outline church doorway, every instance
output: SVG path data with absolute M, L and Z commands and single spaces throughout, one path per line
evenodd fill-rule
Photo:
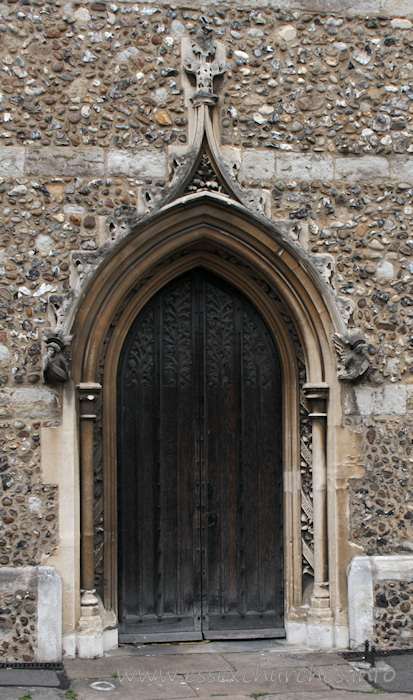
M 260 314 L 239 290 L 199 267 L 174 280 L 157 292 L 138 314 L 123 343 L 117 371 L 117 411 L 119 578 L 119 640 L 129 642 L 284 636 L 284 590 L 282 436 L 282 387 L 280 363 L 274 341 Z

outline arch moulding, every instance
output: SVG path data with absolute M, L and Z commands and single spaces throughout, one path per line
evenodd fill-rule
M 278 347 L 283 373 L 283 427 L 286 633 L 288 641 L 318 647 L 347 646 L 346 566 L 354 555 L 348 543 L 347 482 L 339 472 L 339 458 L 346 440 L 341 424 L 341 397 L 332 336 L 345 328 L 333 295 L 308 255 L 265 219 L 223 196 L 204 193 L 186 196 L 143 220 L 123 238 L 108 245 L 95 266 L 86 277 L 64 321 L 64 334 L 72 336 L 72 376 L 77 389 L 80 475 L 81 607 L 77 636 L 78 653 L 85 656 L 103 651 L 105 626 L 116 627 L 117 595 L 116 408 L 116 374 L 120 351 L 128 330 L 139 312 L 155 293 L 174 278 L 196 267 L 202 267 L 223 278 L 247 296 L 263 317 Z M 309 593 L 303 592 L 302 571 L 300 440 L 300 401 L 303 395 L 308 408 L 312 434 L 313 584 Z M 103 405 L 104 605 L 111 613 L 109 625 L 94 589 L 94 424 L 99 402 Z M 347 437 L 346 460 L 357 459 L 357 447 Z M 304 386 L 299 386 L 298 355 L 305 370 Z

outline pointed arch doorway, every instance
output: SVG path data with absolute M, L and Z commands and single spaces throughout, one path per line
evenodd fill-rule
M 123 344 L 117 370 L 119 586 L 119 639 L 124 642 L 216 638 L 284 636 L 283 613 L 284 596 L 282 471 L 281 368 L 275 343 L 260 314 L 240 291 L 205 269 L 197 268 L 171 281 L 151 298 L 133 322 Z
M 97 637 L 96 648 L 118 634 L 118 620 L 125 623 L 125 611 L 119 611 L 119 585 L 123 579 L 118 575 L 119 513 L 117 496 L 119 487 L 116 388 L 120 354 L 131 328 L 150 302 L 167 285 L 200 267 L 226 282 L 251 305 L 276 345 L 282 377 L 282 427 L 285 631 L 289 642 L 327 647 L 347 644 L 346 569 L 350 555 L 344 533 L 348 533 L 347 507 L 342 485 L 338 488 L 339 456 L 345 453 L 346 460 L 359 458 L 358 445 L 349 431 L 341 429 L 342 406 L 332 338 L 335 331 L 343 333 L 343 320 L 324 280 L 305 255 L 300 253 L 276 227 L 217 194 L 187 195 L 139 224 L 138 228 L 119 240 L 96 268 L 87 273 L 81 295 L 64 323 L 73 338 L 72 370 L 77 392 L 80 478 L 81 590 L 78 641 L 88 649 L 92 631 Z M 206 632 L 194 628 L 196 617 L 192 610 L 192 634 L 199 637 Z M 215 528 L 207 515 L 207 534 Z M 232 627 L 229 636 L 238 636 Z M 106 611 L 99 606 L 99 595 Z M 126 632 L 119 626 L 122 638 Z

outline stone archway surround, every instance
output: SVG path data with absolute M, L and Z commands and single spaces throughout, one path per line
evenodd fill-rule
M 101 395 L 103 403 L 103 468 L 105 533 L 104 576 L 105 606 L 116 613 L 117 598 L 116 445 L 115 378 L 120 349 L 133 320 L 153 294 L 175 277 L 197 266 L 205 267 L 241 290 L 258 309 L 277 341 L 283 368 L 284 398 L 284 460 L 286 632 L 288 641 L 315 646 L 348 646 L 345 569 L 353 554 L 348 546 L 345 479 L 337 479 L 337 457 L 342 443 L 340 393 L 331 338 L 333 332 L 342 330 L 342 322 L 326 287 L 308 260 L 268 224 L 249 213 L 240 205 L 232 206 L 222 197 L 196 195 L 186 197 L 161 211 L 115 245 L 87 282 L 67 326 L 73 336 L 73 377 L 78 389 L 79 407 L 81 530 L 81 585 L 83 590 L 78 640 L 79 654 L 89 655 L 100 651 L 99 634 L 104 628 L 94 592 L 93 523 L 93 426 L 96 413 L 96 399 Z M 302 567 L 298 385 L 295 354 L 286 316 L 292 320 L 301 344 L 306 372 L 306 392 L 311 411 L 313 442 L 314 586 L 310 602 L 302 603 Z M 104 381 L 100 384 L 99 369 L 104 353 Z M 274 302 L 275 297 L 281 299 L 285 314 Z M 339 538 L 337 523 L 339 518 L 341 522 Z

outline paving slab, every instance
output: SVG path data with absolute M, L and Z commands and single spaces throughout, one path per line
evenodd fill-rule
M 106 697 L 110 700 L 113 698 L 121 698 L 125 700 L 187 700 L 197 697 L 189 685 L 182 679 L 172 683 L 159 684 L 141 683 L 137 679 L 121 683 L 119 680 L 113 679 L 109 682 L 112 688 L 105 687 L 99 679 L 78 679 L 72 682 L 72 687 L 78 695 L 78 700 L 101 700 Z
M 321 699 L 328 698 L 328 700 L 372 700 L 375 696 L 370 689 L 369 693 L 349 691 L 331 690 L 321 695 Z M 282 700 L 320 700 L 320 693 L 306 692 L 292 693 L 287 693 L 282 695 Z M 408 700 L 412 695 L 401 694 L 381 693 L 377 696 L 382 700 Z M 261 699 L 263 700 L 280 700 L 280 695 L 270 694 Z
M 0 669 L 0 686 L 22 686 L 59 687 L 60 681 L 55 671 L 38 669 L 12 669 Z
M 65 661 L 65 667 L 70 679 L 87 677 L 100 678 L 109 678 L 116 674 L 126 674 L 130 677 L 141 678 L 148 674 L 152 676 L 168 675 L 170 677 L 177 674 L 187 673 L 191 671 L 210 671 L 231 670 L 231 663 L 218 654 L 200 654 L 195 653 L 191 654 L 141 655 L 106 656 L 102 658 L 89 660 L 76 659 Z
M 248 667 L 252 664 L 259 663 L 262 668 L 271 668 L 296 667 L 300 666 L 304 667 L 317 666 L 317 667 L 330 666 L 336 664 L 342 665 L 345 663 L 340 655 L 335 653 L 323 653 L 299 654 L 275 651 L 269 649 L 252 652 L 245 651 L 239 652 L 222 652 L 220 656 L 238 668 L 242 666 Z
M 191 678 L 188 673 L 184 679 L 194 690 L 198 696 L 203 697 L 210 695 L 230 694 L 239 693 L 251 696 L 251 694 L 264 693 L 282 695 L 288 692 L 298 692 L 305 689 L 317 691 L 323 691 L 328 690 L 328 686 L 316 675 L 312 674 L 308 668 L 291 668 L 266 670 L 258 666 L 254 669 L 251 665 L 248 669 L 241 668 L 239 672 L 235 670 L 231 673 L 221 670 L 219 674 L 211 674 L 207 677 L 194 674 Z
M 50 688 L 38 687 L 16 686 L 14 687 L 0 687 L 0 700 L 20 700 L 29 694 L 32 700 L 63 700 L 65 691 Z M 81 698 L 77 699 L 81 700 Z
M 65 670 L 78 700 L 96 700 L 122 698 L 126 700 L 188 700 L 220 698 L 231 700 L 246 700 L 257 694 L 263 694 L 264 700 L 349 700 L 369 700 L 377 691 L 384 700 L 405 700 L 413 697 L 413 679 L 412 658 L 408 656 L 394 656 L 378 661 L 378 672 L 374 675 L 362 662 L 346 661 L 339 653 L 291 649 L 284 643 L 272 640 L 155 645 L 126 646 L 107 653 L 103 658 L 90 660 L 65 660 Z M 10 686 L 0 688 L 0 700 L 20 700 L 27 694 L 34 700 L 62 700 L 66 696 L 63 689 L 34 686 Z M 47 671 L 35 671 L 45 675 L 41 682 L 47 682 Z M 22 669 L 26 674 L 34 672 Z
M 376 669 L 371 669 L 367 674 L 370 684 L 375 688 L 394 693 L 407 693 L 413 698 L 413 655 L 407 655 L 390 655 L 376 660 Z M 351 665 L 357 666 L 357 662 Z

